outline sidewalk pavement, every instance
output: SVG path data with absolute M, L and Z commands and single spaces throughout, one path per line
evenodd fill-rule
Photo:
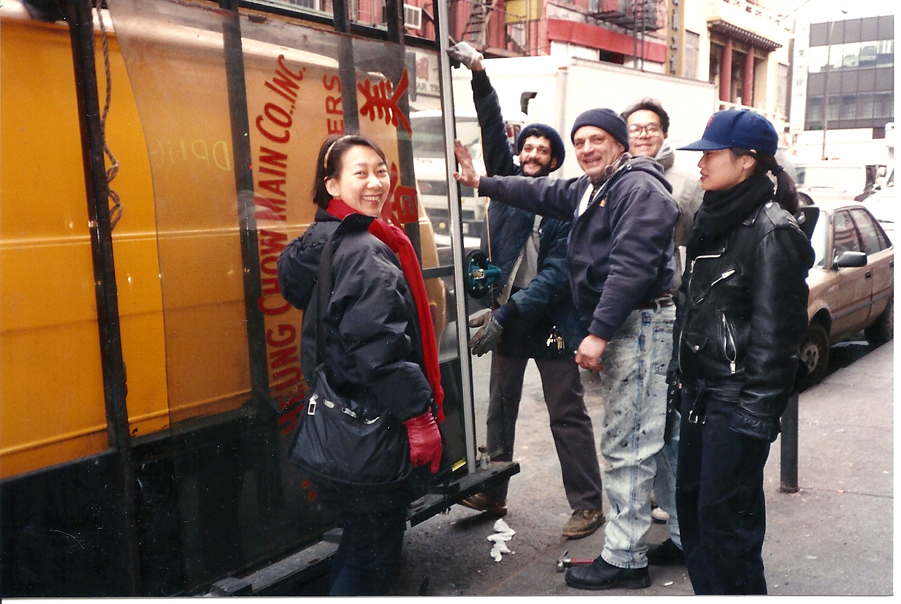
M 893 342 L 889 342 L 827 377 L 822 383 L 801 394 L 799 404 L 798 492 L 780 492 L 780 440 L 773 443 L 765 474 L 768 528 L 763 552 L 769 595 L 891 595 L 893 591 L 893 363 Z M 516 551 L 496 564 L 488 558 L 485 537 L 493 522 L 457 505 L 449 513 L 410 531 L 405 546 L 407 561 L 392 595 L 471 596 L 595 596 L 599 595 L 666 596 L 694 594 L 684 566 L 650 567 L 652 586 L 638 590 L 613 589 L 599 593 L 568 588 L 554 564 L 566 549 L 572 558 L 595 558 L 603 548 L 603 529 L 581 540 L 565 540 L 557 532 L 569 513 L 559 505 L 556 480 L 547 478 L 557 461 L 547 454 L 546 418 L 530 429 L 521 415 L 523 447 L 518 448 L 524 474 L 512 481 L 508 502 L 516 502 L 505 520 L 518 532 L 511 545 Z M 586 383 L 586 402 L 597 426 L 603 415 L 592 384 Z M 657 544 L 668 537 L 665 525 L 653 524 L 647 542 Z
M 893 434 L 893 342 L 888 342 L 847 367 L 835 371 L 820 384 L 802 393 L 799 398 L 798 493 L 781 492 L 781 441 L 774 441 L 765 472 L 765 489 L 767 500 L 767 532 L 763 553 L 769 595 L 889 595 L 893 594 Z M 651 568 L 652 587 L 644 590 L 612 590 L 606 593 L 641 595 L 680 595 L 693 593 L 684 566 Z M 655 523 L 647 541 L 657 543 L 669 536 L 663 526 Z M 597 549 L 573 545 L 571 553 L 580 557 L 594 557 Z M 576 589 L 556 593 L 577 594 Z

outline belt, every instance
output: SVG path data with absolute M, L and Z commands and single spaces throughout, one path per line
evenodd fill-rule
M 652 299 L 636 307 L 636 310 L 653 309 L 658 309 L 668 307 L 674 304 L 672 295 L 667 293 Z

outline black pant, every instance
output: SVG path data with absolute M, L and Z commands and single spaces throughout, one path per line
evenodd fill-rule
M 343 518 L 344 523 L 341 541 L 332 563 L 330 596 L 380 596 L 385 594 L 392 583 L 399 567 L 406 523 L 406 506 L 365 513 L 345 511 Z
M 769 442 L 749 437 L 730 430 L 727 423 L 735 404 L 707 402 L 705 423 L 690 423 L 689 418 L 690 405 L 683 406 L 677 476 L 676 499 L 683 549 L 690 578 L 696 594 L 767 594 L 761 551 L 765 534 L 765 501 L 763 487 L 763 473 L 770 446 Z

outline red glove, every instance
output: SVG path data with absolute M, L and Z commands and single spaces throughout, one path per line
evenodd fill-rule
M 431 411 L 427 411 L 421 415 L 414 417 L 403 422 L 407 430 L 410 449 L 410 458 L 414 467 L 431 464 L 431 473 L 438 473 L 442 451 L 441 435 Z

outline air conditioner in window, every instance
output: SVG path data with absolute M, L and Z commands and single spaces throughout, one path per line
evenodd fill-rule
M 420 29 L 422 25 L 422 10 L 420 7 L 404 4 L 404 23 L 406 29 Z

